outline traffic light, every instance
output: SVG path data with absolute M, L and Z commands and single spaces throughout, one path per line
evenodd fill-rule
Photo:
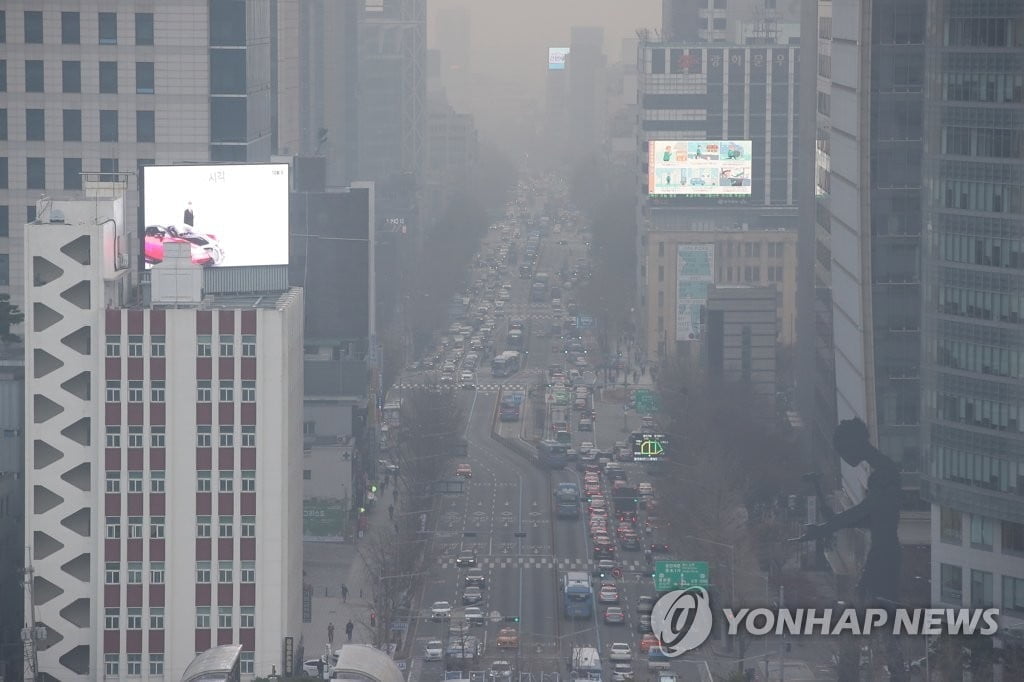
M 518 623 L 520 619 L 519 618 L 518 616 L 506 616 L 503 621 L 507 622 Z
M 372 493 L 376 493 L 378 489 L 376 484 L 371 484 L 371 488 L 370 489 Z

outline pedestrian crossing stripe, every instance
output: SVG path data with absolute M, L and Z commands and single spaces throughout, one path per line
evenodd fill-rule
M 520 568 L 556 568 L 561 571 L 572 571 L 589 570 L 593 568 L 593 562 L 582 559 L 561 559 L 548 556 L 500 556 L 491 558 L 478 558 L 476 567 L 483 569 Z M 624 571 L 637 572 L 649 569 L 640 561 L 625 561 L 616 564 Z M 445 569 L 456 567 L 456 560 L 451 557 L 441 557 L 438 561 L 441 567 Z
M 496 392 L 503 389 L 507 391 L 522 391 L 526 390 L 526 386 L 513 384 L 487 383 L 489 384 L 475 384 L 475 390 L 482 392 Z M 397 384 L 398 389 L 413 390 L 420 389 L 433 388 L 436 386 L 421 382 L 402 382 Z M 457 382 L 450 385 L 454 388 L 459 388 L 461 385 Z

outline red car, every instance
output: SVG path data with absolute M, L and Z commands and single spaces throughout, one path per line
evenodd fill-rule
M 222 263 L 225 255 L 215 236 L 211 234 L 201 234 L 189 231 L 179 230 L 173 226 L 167 226 L 152 225 L 146 227 L 144 240 L 145 260 L 147 264 L 161 263 L 164 259 L 164 243 L 181 243 L 190 245 L 192 262 L 197 265 L 208 266 L 215 266 Z
M 644 634 L 639 643 L 639 649 L 641 653 L 648 653 L 651 647 L 660 645 L 658 638 L 652 634 Z

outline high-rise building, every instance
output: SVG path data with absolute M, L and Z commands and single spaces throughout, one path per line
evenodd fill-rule
M 291 668 L 282 661 L 290 637 L 297 647 L 301 616 L 302 290 L 203 296 L 203 271 L 192 263 L 188 245 L 166 245 L 164 262 L 152 269 L 152 305 L 141 306 L 131 284 L 136 275 L 114 252 L 127 245 L 123 198 L 40 202 L 36 221 L 25 226 L 26 308 L 26 482 L 25 533 L 33 561 L 33 589 L 25 597 L 46 637 L 36 639 L 39 672 L 57 680 L 93 680 L 101 678 L 179 679 L 195 653 L 225 642 L 242 644 L 242 670 L 246 678 Z
M 570 51 L 566 58 L 567 91 L 568 143 L 567 157 L 570 162 L 579 162 L 592 156 L 595 151 L 603 154 L 607 132 L 607 105 L 606 82 L 607 58 L 604 52 L 604 29 L 599 27 L 573 26 L 570 35 Z
M 88 182 L 81 173 L 135 172 L 142 165 L 154 163 L 269 160 L 272 142 L 271 0 L 185 0 L 142 7 L 101 0 L 54 0 L 45 4 L 29 0 L 10 0 L 0 12 L 0 26 L 5 37 L 1 70 L 6 92 L 2 110 L 5 138 L 0 164 L 0 292 L 11 294 L 13 303 L 22 303 L 21 231 L 17 227 L 34 218 L 37 199 L 44 194 L 81 191 Z M 135 215 L 138 197 L 134 191 L 127 193 L 129 215 Z
M 1024 607 L 1024 382 L 1024 238 L 1020 229 L 1024 221 L 1024 4 L 994 0 L 935 0 L 928 3 L 927 64 L 928 73 L 924 125 L 924 331 L 922 432 L 927 464 L 924 493 L 931 505 L 931 588 L 933 601 L 942 605 L 1001 606 L 1005 625 L 1022 626 Z
M 25 623 L 23 607 L 22 572 L 25 557 L 24 526 L 24 365 L 21 346 L 8 347 L 0 346 L 0 545 L 3 549 L 0 553 L 0 677 L 16 678 L 22 668 L 23 660 L 20 644 L 20 632 Z
M 471 110 L 473 67 L 471 44 L 472 38 L 472 16 L 469 8 L 459 6 L 438 11 L 436 17 L 436 43 L 434 47 L 440 51 L 440 77 L 450 102 L 457 111 L 467 112 Z

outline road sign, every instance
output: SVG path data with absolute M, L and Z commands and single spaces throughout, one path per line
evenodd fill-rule
M 658 406 L 656 396 L 650 389 L 636 389 L 633 393 L 633 399 L 634 409 L 641 414 L 652 414 L 657 412 Z
M 499 611 L 495 610 L 489 613 L 489 620 L 493 623 L 497 623 L 502 621 L 503 616 Z
M 709 570 L 707 562 L 693 561 L 663 561 L 655 561 L 655 587 L 657 591 L 662 592 L 687 587 L 695 586 L 707 588 L 709 584 Z
M 404 622 L 395 622 L 390 625 L 390 630 L 395 631 L 399 631 L 403 632 L 408 630 L 408 623 Z
M 434 492 L 442 494 L 460 494 L 464 492 L 464 481 L 461 479 L 452 479 L 448 480 L 434 481 Z
M 578 329 L 590 329 L 594 327 L 594 318 L 590 316 L 581 316 L 576 317 L 576 325 Z
M 631 435 L 634 459 L 637 461 L 657 461 L 668 454 L 669 439 L 665 434 L 651 433 L 634 433 Z

